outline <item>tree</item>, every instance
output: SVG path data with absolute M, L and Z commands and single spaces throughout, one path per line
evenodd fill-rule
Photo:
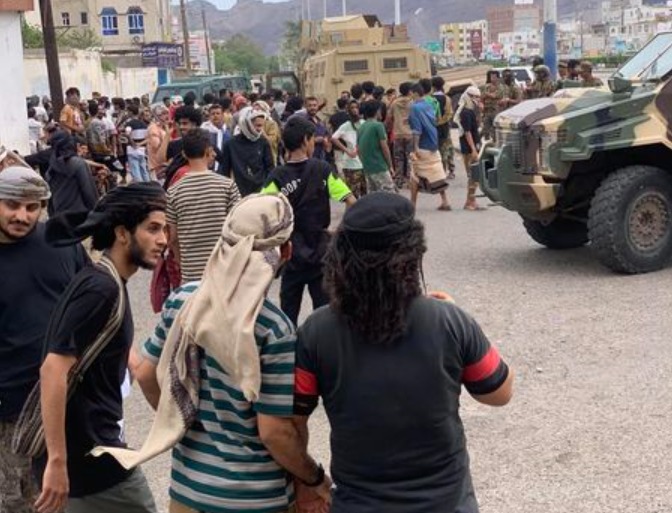
M 217 72 L 226 73 L 234 73 L 261 74 L 266 72 L 268 67 L 268 60 L 259 46 L 242 34 L 236 34 L 225 42 L 214 47 L 215 59 L 215 68 Z
M 301 21 L 296 21 L 288 20 L 285 24 L 285 32 L 281 46 L 281 56 L 286 65 L 297 72 L 300 71 L 306 58 L 305 53 L 301 47 Z
M 22 31 L 23 47 L 27 49 L 36 48 L 44 48 L 44 40 L 42 31 L 36 26 L 27 23 L 24 18 L 22 21 Z
M 85 50 L 95 48 L 102 48 L 102 39 L 90 28 L 78 30 L 72 29 L 68 30 L 58 37 L 58 43 L 60 47 Z

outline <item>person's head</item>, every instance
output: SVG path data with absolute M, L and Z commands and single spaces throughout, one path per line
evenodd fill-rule
M 134 97 L 131 99 L 131 103 L 139 108 L 142 106 L 140 97 Z
M 185 105 L 175 110 L 174 118 L 179 131 L 182 136 L 187 132 L 192 129 L 200 127 L 202 120 L 201 112 L 192 106 Z
M 152 113 L 150 108 L 149 107 L 145 107 L 143 106 L 140 113 L 140 117 L 144 122 L 148 124 L 152 121 Z
M 305 107 L 308 114 L 312 117 L 316 116 L 318 112 L 319 108 L 319 100 L 315 97 L 307 97 L 305 100 Z
M 218 103 L 212 103 L 209 108 L 209 119 L 212 124 L 219 128 L 223 127 L 224 121 L 223 110 L 221 105 Z
M 542 82 L 550 80 L 551 76 L 550 69 L 545 65 L 539 65 L 534 68 L 535 80 Z
M 205 93 L 203 96 L 203 102 L 205 105 L 209 105 L 213 103 L 215 100 L 215 96 L 211 93 Z
M 277 102 L 282 103 L 284 100 L 284 94 L 282 90 L 277 89 L 272 91 L 273 98 L 274 102 Z
M 432 77 L 431 81 L 432 87 L 435 91 L 439 91 L 443 92 L 444 91 L 445 81 L 442 76 L 435 75 L 437 76 Z
M 51 108 L 51 101 L 49 97 L 45 95 L 45 96 L 42 97 L 42 104 L 44 108 L 48 110 L 49 109 Z
M 422 294 L 422 261 L 426 248 L 423 224 L 415 219 L 414 207 L 409 200 L 401 196 L 378 192 L 367 195 L 346 211 L 343 221 L 329 247 L 324 262 L 325 284 L 331 300 L 331 307 L 359 335 L 364 343 L 383 345 L 392 344 L 402 336 L 406 328 L 407 314 L 413 300 Z
M 293 96 L 288 99 L 285 109 L 285 115 L 290 115 L 295 113 L 299 111 L 303 108 L 304 102 L 302 96 Z
M 372 81 L 364 81 L 361 85 L 363 93 L 367 96 L 372 96 L 374 92 L 376 86 L 374 82 Z
M 588 80 L 592 78 L 593 66 L 591 62 L 587 61 L 583 61 L 580 65 L 580 75 L 583 80 Z
M 75 142 L 76 148 L 76 152 L 78 157 L 87 158 L 89 157 L 89 150 L 87 138 L 80 134 L 77 134 L 73 136 Z
M 70 87 L 65 91 L 66 99 L 66 103 L 72 106 L 78 106 L 80 101 L 80 92 L 78 88 L 74 87 Z
M 351 98 L 351 96 L 350 91 L 349 91 L 343 90 L 345 91 L 341 91 L 340 96 L 341 99 L 345 99 L 347 103 Z
M 27 115 L 29 119 L 34 119 L 36 116 L 36 109 L 33 107 L 29 107 L 27 110 Z
M 210 135 L 206 130 L 200 128 L 196 128 L 188 131 L 182 138 L 183 144 L 183 153 L 187 160 L 191 161 L 195 160 L 210 159 L 213 155 L 212 141 Z
M 424 96 L 430 94 L 432 90 L 432 86 L 431 79 L 424 78 L 419 81 L 419 85 L 423 88 L 424 92 Z
M 232 104 L 232 101 L 230 97 L 221 97 L 218 102 L 219 104 L 222 108 L 224 112 L 230 112 Z
M 139 114 L 139 108 L 137 105 L 133 104 L 132 104 L 127 107 L 127 109 L 128 113 L 133 117 L 137 117 Z
M 381 103 L 375 100 L 369 100 L 362 103 L 360 107 L 360 113 L 365 120 L 377 119 L 379 115 L 381 108 Z
M 315 144 L 314 138 L 315 134 L 315 125 L 302 117 L 292 117 L 286 124 L 282 134 L 282 139 L 285 149 L 290 152 L 296 152 L 302 149 L 307 156 L 312 156 Z
M 133 183 L 127 186 L 113 189 L 100 199 L 91 212 L 72 212 L 56 215 L 47 222 L 46 237 L 48 243 L 57 246 L 71 245 L 91 236 L 93 249 L 114 253 L 126 263 L 135 268 L 152 269 L 157 265 L 167 245 L 165 212 L 166 208 L 166 193 L 157 183 L 148 182 L 144 183 Z
M 88 112 L 91 117 L 97 117 L 100 110 L 100 109 L 99 105 L 97 101 L 92 100 L 88 102 Z
M 544 61 L 543 57 L 539 56 L 535 56 L 532 60 L 531 64 L 533 68 L 536 68 L 537 66 L 544 65 Z
M 372 94 L 373 98 L 379 101 L 382 101 L 384 96 L 385 90 L 382 86 L 376 86 L 374 89 Z
M 223 88 L 219 90 L 219 95 L 220 99 L 223 98 L 230 98 L 230 94 L 228 90 L 229 89 Z
M 350 118 L 354 123 L 360 119 L 360 113 L 359 104 L 360 103 L 355 100 L 350 100 L 347 107 L 347 111 Z
M 125 110 L 126 106 L 125 100 L 122 98 L 118 97 L 114 97 L 111 101 L 112 104 L 116 113 L 119 113 Z
M 95 100 L 99 100 L 101 97 L 102 96 L 100 92 L 94 91 L 92 93 L 92 98 Z
M 481 101 L 481 93 L 480 89 L 476 86 L 469 86 L 465 91 L 462 96 L 461 100 L 464 104 L 466 108 L 473 110 L 479 106 Z
M 185 107 L 186 106 L 195 106 L 196 100 L 196 94 L 192 91 L 190 91 L 185 94 L 183 99 Z
M 248 100 L 245 96 L 241 95 L 236 95 L 233 100 L 233 104 L 236 111 L 240 111 L 241 110 L 249 104 Z
M 169 96 L 166 96 L 162 98 L 162 102 L 168 109 L 171 105 L 171 100 Z
M 580 61 L 576 59 L 570 59 L 568 62 L 568 74 L 570 79 L 575 80 L 579 78 L 580 70 Z
M 426 95 L 425 88 L 419 83 L 413 85 L 411 89 L 412 95 L 415 100 L 418 100 L 422 98 Z
M 150 104 L 150 99 L 148 94 L 143 94 L 140 99 L 141 104 L 146 107 L 148 107 Z
M 399 91 L 401 96 L 408 97 L 411 92 L 411 91 L 413 84 L 410 82 L 403 82 L 399 87 Z
M 157 103 L 151 106 L 151 110 L 154 121 L 162 125 L 167 123 L 169 120 L 169 108 L 163 103 Z
M 339 97 L 341 98 L 338 98 L 336 103 L 337 105 L 337 109 L 340 111 L 345 111 L 347 107 L 349 102 L 350 101 L 343 97 Z
M 266 122 L 268 118 L 266 113 L 262 110 L 257 110 L 249 106 L 242 109 L 239 114 L 238 125 L 240 131 L 244 137 L 253 142 L 257 141 L 262 137 Z
M 385 92 L 385 97 L 388 103 L 391 103 L 396 98 L 397 94 L 397 93 L 396 89 L 392 88 L 388 88 Z
M 17 241 L 32 233 L 40 217 L 42 209 L 46 208 L 47 202 L 51 195 L 47 182 L 37 173 L 30 168 L 18 166 L 9 166 L 0 173 L 0 242 L 12 242 Z
M 568 65 L 567 61 L 560 61 L 558 64 L 558 75 L 560 80 L 565 80 L 568 76 Z
M 273 107 L 274 101 L 273 95 L 269 92 L 267 92 L 260 95 L 259 100 L 265 102 L 269 107 Z
M 351 97 L 359 101 L 363 95 L 364 91 L 363 90 L 362 84 L 358 83 L 353 83 L 350 89 L 350 91 Z
M 500 75 L 499 71 L 495 70 L 489 70 L 487 74 L 486 83 L 489 84 L 497 85 L 498 84 L 500 79 Z
M 509 86 L 515 84 L 515 77 L 513 71 L 510 69 L 505 69 L 502 74 L 502 78 L 504 83 Z

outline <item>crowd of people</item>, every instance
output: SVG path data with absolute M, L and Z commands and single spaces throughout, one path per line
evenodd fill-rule
M 458 405 L 462 384 L 476 400 L 495 407 L 509 402 L 514 374 L 471 317 L 454 304 L 449 294 L 425 291 L 421 266 L 427 243 L 415 206 L 421 190 L 438 195 L 440 211 L 451 210 L 445 190 L 455 170 L 450 125 L 459 126 L 461 151 L 467 170 L 478 156 L 481 90 L 468 87 L 454 112 L 440 76 L 386 90 L 368 81 L 343 92 L 333 114 L 317 99 L 271 93 L 258 96 L 239 93 L 203 98 L 201 107 L 190 94 L 150 105 L 147 97 L 125 100 L 97 96 L 84 104 L 76 87 L 67 90 L 65 107 L 54 124 L 46 105 L 33 155 L 0 157 L 0 355 L 0 510 L 21 513 L 155 513 L 156 505 L 140 465 L 172 448 L 169 513 L 255 512 L 260 513 L 478 511 Z M 136 346 L 127 283 L 140 268 L 153 271 L 149 300 L 160 317 L 152 337 Z M 122 401 L 135 379 L 155 414 L 148 438 L 139 450 L 130 450 L 125 443 Z M 308 454 L 308 420 L 321 398 L 332 429 L 330 474 Z M 342 221 L 334 233 L 330 232 L 332 200 L 346 205 Z M 475 198 L 477 185 L 470 177 L 465 210 L 480 210 Z M 315 311 L 301 324 L 301 304 L 306 287 Z M 280 279 L 280 304 L 267 297 L 273 280 Z M 398 191 L 409 188 L 410 200 Z

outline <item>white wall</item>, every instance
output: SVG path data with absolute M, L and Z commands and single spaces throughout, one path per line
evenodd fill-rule
M 153 93 L 157 86 L 158 72 L 156 68 L 117 68 L 116 73 L 104 72 L 102 68 L 100 54 L 96 52 L 77 50 L 59 53 L 59 59 L 63 89 L 73 86 L 79 88 L 83 98 L 90 98 L 93 90 L 109 97 L 120 96 L 125 98 Z M 37 96 L 49 95 L 49 90 L 46 61 L 42 50 L 32 50 L 26 52 L 24 58 L 24 70 L 23 96 L 39 95 Z
M 0 110 L 0 145 L 27 154 L 29 151 L 26 106 L 22 84 L 15 78 L 23 75 L 21 20 L 19 13 L 15 12 L 0 11 L 0 63 L 2 63 L 2 71 L 0 75 L 0 95 L 3 99 L 3 106 Z

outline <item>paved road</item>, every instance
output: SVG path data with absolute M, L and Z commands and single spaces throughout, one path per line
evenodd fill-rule
M 461 306 L 474 315 L 517 372 L 516 395 L 510 406 L 498 410 L 482 406 L 465 396 L 462 405 L 476 489 L 484 513 L 669 513 L 672 509 L 672 489 L 668 486 L 672 468 L 672 395 L 668 381 L 672 375 L 672 315 L 672 269 L 645 276 L 619 277 L 602 268 L 592 257 L 588 248 L 559 253 L 545 250 L 528 239 L 516 215 L 497 207 L 481 213 L 435 211 L 437 200 L 423 196 L 418 217 L 426 223 L 429 248 L 424 267 L 428 288 L 449 291 Z M 145 337 L 156 320 L 147 308 L 147 274 L 133 280 L 131 288 L 138 341 Z M 127 418 L 130 442 L 137 445 L 152 421 L 139 392 L 135 392 L 128 403 Z M 162 513 L 166 511 L 170 459 L 164 456 L 145 466 Z M 313 454 L 328 462 L 328 425 L 322 413 L 312 421 Z M 465 180 L 460 176 L 449 192 L 454 206 L 462 206 L 465 194 Z

